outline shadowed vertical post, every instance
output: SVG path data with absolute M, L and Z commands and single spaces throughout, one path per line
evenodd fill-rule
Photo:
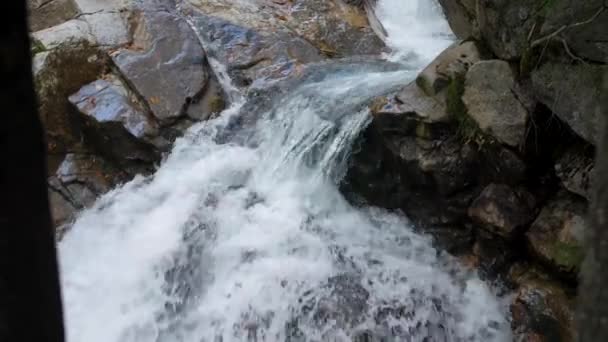
M 31 69 L 31 60 L 25 0 L 0 1 L 0 12 L 2 17 L 0 21 L 0 108 L 2 115 L 0 126 L 0 232 L 0 341 L 28 342 L 32 341 L 59 342 L 64 341 L 60 292 L 54 237 L 51 224 L 46 187 L 45 146 L 41 124 L 38 115 Z

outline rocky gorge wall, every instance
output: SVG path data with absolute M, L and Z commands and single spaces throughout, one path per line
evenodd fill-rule
M 607 71 L 608 11 L 602 1 L 533 0 L 440 0 L 449 22 L 459 39 L 399 92 L 378 98 L 370 106 L 374 120 L 361 137 L 341 189 L 352 201 L 403 211 L 423 231 L 433 235 L 438 245 L 461 258 L 464 264 L 480 270 L 487 279 L 503 281 L 515 295 L 511 306 L 514 333 L 523 341 L 570 341 L 574 339 L 573 312 L 578 269 L 584 254 L 581 245 L 593 176 L 593 161 L 602 74 Z M 253 92 L 283 79 L 300 75 L 306 64 L 355 55 L 377 55 L 386 50 L 380 37 L 386 34 L 374 18 L 372 1 L 310 0 L 280 1 L 254 0 L 255 6 L 227 0 L 189 1 L 66 0 L 30 1 L 30 21 L 41 115 L 47 132 L 49 163 L 49 193 L 56 226 L 67 227 L 79 209 L 88 207 L 101 194 L 139 174 L 149 174 L 189 126 L 218 114 L 230 102 L 210 64 L 210 58 L 220 60 L 236 87 Z
M 33 39 L 34 71 L 40 103 L 39 108 L 47 133 L 49 166 L 49 192 L 55 224 L 61 232 L 71 221 L 79 210 L 90 206 L 98 196 L 138 175 L 151 173 L 170 149 L 173 141 L 194 123 L 210 118 L 223 110 L 229 101 L 209 63 L 209 55 L 221 61 L 233 83 L 239 88 L 246 89 L 254 83 L 257 87 L 299 73 L 303 64 L 357 54 L 378 54 L 385 46 L 369 26 L 365 12 L 340 1 L 258 1 L 255 6 L 223 0 L 205 1 L 156 0 L 152 1 L 122 0 L 59 0 L 43 1 L 29 0 L 30 24 Z M 265 12 L 257 11 L 261 5 Z
M 441 5 L 453 30 L 460 40 L 447 49 L 419 75 L 415 82 L 404 87 L 400 92 L 379 99 L 372 105 L 373 121 L 365 133 L 342 189 L 356 201 L 402 210 L 424 231 L 433 235 L 438 245 L 461 257 L 464 262 L 479 268 L 487 279 L 501 279 L 515 294 L 511 307 L 513 329 L 519 341 L 571 341 L 575 339 L 573 315 L 578 273 L 584 254 L 582 243 L 586 228 L 587 213 L 594 176 L 594 157 L 603 78 L 608 68 L 608 9 L 603 1 L 510 1 L 440 0 Z

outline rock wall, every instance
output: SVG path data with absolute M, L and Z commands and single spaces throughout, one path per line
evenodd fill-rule
M 35 76 L 41 116 L 46 130 L 49 161 L 49 193 L 55 223 L 60 233 L 68 227 L 76 212 L 91 205 L 97 197 L 138 174 L 150 174 L 171 148 L 173 141 L 195 122 L 208 119 L 225 108 L 229 101 L 208 58 L 221 60 L 234 84 L 245 94 L 250 87 L 258 89 L 271 86 L 279 80 L 302 73 L 305 64 L 336 57 L 381 54 L 385 45 L 371 29 L 366 12 L 341 0 L 319 1 L 315 0 L 279 1 L 256 0 L 252 2 L 177 0 L 28 0 Z
M 400 92 L 377 99 L 371 107 L 373 121 L 361 139 L 341 188 L 352 200 L 403 211 L 424 231 L 434 236 L 436 243 L 476 267 L 489 279 L 499 279 L 516 293 L 512 304 L 513 328 L 518 341 L 574 341 L 573 313 L 578 271 L 584 255 L 582 240 L 586 227 L 589 190 L 593 183 L 594 157 L 603 77 L 608 72 L 608 9 L 603 1 L 567 1 L 440 0 L 452 29 L 460 39 L 423 70 L 415 82 L 404 87 Z

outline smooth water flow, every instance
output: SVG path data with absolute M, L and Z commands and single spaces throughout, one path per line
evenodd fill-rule
M 370 122 L 365 103 L 410 81 L 432 52 L 425 44 L 439 46 L 431 35 L 414 44 L 415 62 L 398 71 L 380 71 L 375 67 L 338 68 L 302 83 L 281 100 L 277 99 L 269 110 L 260 110 L 253 128 L 240 130 L 230 123 L 241 114 L 242 103 L 237 103 L 216 119 L 197 125 L 175 143 L 174 150 L 153 177 L 136 179 L 100 198 L 93 208 L 84 211 L 59 246 L 69 342 L 117 342 L 156 341 L 163 342 L 302 341 L 509 341 L 510 337 L 504 306 L 478 278 L 459 269 L 457 264 L 431 247 L 430 239 L 413 232 L 406 218 L 374 208 L 355 208 L 345 201 L 336 186 L 346 170 L 350 149 L 359 132 Z M 427 6 L 427 1 L 385 1 L 379 3 L 380 8 L 400 10 Z M 394 32 L 391 18 L 380 15 L 389 33 Z M 426 16 L 413 17 L 425 25 Z

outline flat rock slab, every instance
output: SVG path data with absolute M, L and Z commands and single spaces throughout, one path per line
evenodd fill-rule
M 268 80 L 278 80 L 299 72 L 304 64 L 320 61 L 323 59 L 315 47 L 303 39 L 285 31 L 258 31 L 242 26 L 233 24 L 223 19 L 202 14 L 193 14 L 193 20 L 194 26 L 205 42 L 207 52 L 214 58 L 224 64 L 230 77 L 237 86 L 250 86 L 255 80 L 259 83 Z
M 119 80 L 114 77 L 109 77 L 106 79 L 98 80 L 85 86 L 78 92 L 69 97 L 69 101 L 78 108 L 80 112 L 93 118 L 100 123 L 109 122 L 117 122 L 122 124 L 127 131 L 137 138 L 142 138 L 158 134 L 158 128 L 155 122 L 147 116 L 140 104 L 136 102 Z
M 481 225 L 483 229 L 487 230 L 492 233 L 510 240 L 516 237 L 517 233 L 534 219 L 534 211 L 535 201 L 532 195 L 521 189 L 514 189 L 506 185 L 500 184 L 489 184 L 482 192 L 478 198 L 474 200 L 468 212 L 473 221 Z
M 146 100 L 154 115 L 163 123 L 170 123 L 192 110 L 197 110 L 189 105 L 195 103 L 200 98 L 209 78 L 205 65 L 205 55 L 196 35 L 191 29 L 186 21 L 174 14 L 163 11 L 139 11 L 134 28 L 135 35 L 133 45 L 128 49 L 121 49 L 113 54 L 112 58 L 122 74 L 140 95 Z
M 568 124 L 574 132 L 591 144 L 595 145 L 598 138 L 597 126 L 599 127 L 602 76 L 608 72 L 608 66 L 587 64 L 583 65 L 568 65 L 557 63 L 546 63 L 533 71 L 531 77 L 534 92 L 538 99 L 553 111 L 560 119 Z
M 73 0 L 29 0 L 27 1 L 29 12 L 29 22 L 31 31 L 39 31 L 50 27 L 55 26 L 74 18 L 79 14 L 78 8 Z
M 33 33 L 33 37 L 44 47 L 45 50 L 55 49 L 61 45 L 72 44 L 76 44 L 84 41 L 92 45 L 97 45 L 97 40 L 91 33 L 89 24 L 85 20 L 74 19 L 53 27 Z
M 492 136 L 502 143 L 514 147 L 523 146 L 528 118 L 528 111 L 515 95 L 515 77 L 507 62 L 498 60 L 480 61 L 472 66 L 466 76 L 464 95 L 462 99 L 468 110 L 468 114 L 477 124 L 482 131 Z

